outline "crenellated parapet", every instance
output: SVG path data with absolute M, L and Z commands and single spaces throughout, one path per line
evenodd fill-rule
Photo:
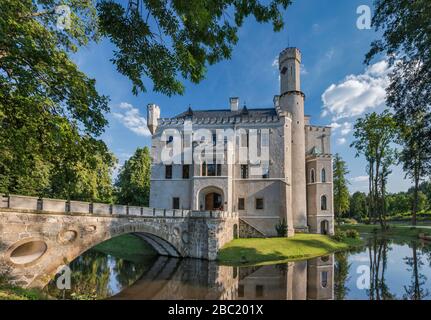
M 195 125 L 220 125 L 243 124 L 254 124 L 277 123 L 281 120 L 279 116 L 255 117 L 236 116 L 234 117 L 223 117 L 193 118 L 189 119 L 179 118 L 163 118 L 159 119 L 159 126 L 162 127 L 180 125 L 184 125 L 184 123 L 188 121 Z

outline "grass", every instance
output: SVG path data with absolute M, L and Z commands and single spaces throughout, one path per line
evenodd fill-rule
M 343 250 L 362 245 L 362 240 L 349 238 L 342 242 L 338 242 L 332 239 L 328 236 L 313 234 L 298 234 L 291 238 L 274 238 L 236 239 L 230 242 L 219 251 L 218 259 L 221 263 L 230 265 L 267 264 L 279 263 L 289 261 L 311 258 L 324 255 L 333 252 Z
M 93 249 L 116 257 L 131 261 L 140 261 L 143 255 L 156 255 L 156 253 L 152 247 L 145 241 L 137 236 L 132 234 L 125 234 L 106 241 L 97 245 Z
M 20 287 L 14 286 L 8 284 L 2 285 L 0 283 L 0 300 L 43 300 L 49 298 L 40 291 L 36 289 L 25 289 Z
M 427 235 L 431 235 L 431 228 L 421 228 L 420 226 L 414 227 L 410 227 L 409 225 L 395 224 L 390 224 L 388 230 L 382 232 L 380 225 L 351 224 L 346 224 L 339 227 L 342 230 L 351 229 L 355 229 L 360 233 L 366 235 L 372 235 L 376 234 L 387 238 L 396 239 L 417 239 L 419 234 L 422 233 Z

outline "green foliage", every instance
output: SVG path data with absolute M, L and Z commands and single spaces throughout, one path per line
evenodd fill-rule
M 367 195 L 363 192 L 356 191 L 350 198 L 350 203 L 349 216 L 359 221 L 363 221 L 367 216 Z
M 349 229 L 345 231 L 346 237 L 354 239 L 358 239 L 360 236 L 359 232 L 357 230 L 351 229 Z
M 389 61 L 394 67 L 387 90 L 386 104 L 393 109 L 398 128 L 398 142 L 402 147 L 400 154 L 400 160 L 403 165 L 403 169 L 407 176 L 413 181 L 415 190 L 412 211 L 412 223 L 416 224 L 416 214 L 418 210 L 418 187 L 421 181 L 431 173 L 431 145 L 428 140 L 431 135 L 431 55 L 429 49 L 431 45 L 431 2 L 427 0 L 406 1 L 402 0 L 377 0 L 375 14 L 373 18 L 373 24 L 377 30 L 383 31 L 382 39 L 373 42 L 370 50 L 366 56 L 367 64 L 377 55 L 382 53 L 389 57 Z
M 378 218 L 383 229 L 385 226 L 386 220 L 386 189 L 387 179 L 391 171 L 391 166 L 395 163 L 396 151 L 393 146 L 396 136 L 397 130 L 396 123 L 392 115 L 387 110 L 381 114 L 373 113 L 365 115 L 364 117 L 357 120 L 354 127 L 354 142 L 350 145 L 356 149 L 356 157 L 363 155 L 367 162 L 367 169 L 369 177 L 369 188 L 368 207 L 369 219 L 374 222 Z
M 97 140 L 107 123 L 104 114 L 109 111 L 107 97 L 98 94 L 94 81 L 81 72 L 69 58 L 68 53 L 76 51 L 79 46 L 86 44 L 97 37 L 96 23 L 97 19 L 95 10 L 91 1 L 66 0 L 61 3 L 71 7 L 71 29 L 60 30 L 56 26 L 58 15 L 54 12 L 58 1 L 5 0 L 0 3 L 0 97 L 0 192 L 39 196 L 46 196 L 95 201 L 111 201 L 112 191 L 110 176 L 115 160 L 102 141 Z
M 126 161 L 120 171 L 115 185 L 116 187 L 116 199 L 118 203 L 140 206 L 148 206 L 149 204 L 150 181 L 151 167 L 151 156 L 148 147 L 138 148 L 130 159 Z
M 346 238 L 346 232 L 341 230 L 337 228 L 336 227 L 334 235 L 331 236 L 332 239 L 338 242 L 343 242 Z
M 277 234 L 278 237 L 286 237 L 287 235 L 287 230 L 288 228 L 287 223 L 285 218 L 281 219 L 283 220 L 279 220 L 279 221 L 275 226 L 275 227 Z
M 345 218 L 341 221 L 344 221 L 342 222 L 346 224 L 350 224 L 354 225 L 358 223 L 357 220 L 356 220 L 352 218 Z
M 339 222 L 343 214 L 349 210 L 349 191 L 347 185 L 349 182 L 345 177 L 349 172 L 345 161 L 343 161 L 339 154 L 336 154 L 333 161 L 333 181 L 334 203 L 334 211 L 336 220 Z
M 198 83 L 204 78 L 207 64 L 214 64 L 224 59 L 229 59 L 234 45 L 238 42 L 238 30 L 246 17 L 253 15 L 258 22 L 271 22 L 275 31 L 280 31 L 283 26 L 283 22 L 281 9 L 286 9 L 291 2 L 290 0 L 271 0 L 264 4 L 257 0 L 244 1 L 240 0 L 221 0 L 183 1 L 177 0 L 167 1 L 141 0 L 137 1 L 138 7 L 127 9 L 117 1 L 109 0 L 101 0 L 97 5 L 101 34 L 109 38 L 116 47 L 112 61 L 117 66 L 117 70 L 132 81 L 134 94 L 146 90 L 142 77 L 149 77 L 153 82 L 155 91 L 170 95 L 184 93 L 184 87 L 179 77 Z

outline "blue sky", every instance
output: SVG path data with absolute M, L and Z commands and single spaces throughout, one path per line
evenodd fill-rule
M 116 71 L 110 60 L 114 47 L 106 40 L 82 49 L 72 57 L 83 72 L 96 79 L 99 92 L 110 97 L 111 113 L 107 115 L 110 124 L 102 138 L 122 163 L 139 147 L 150 145 L 151 141 L 145 126 L 146 107 L 149 102 L 160 105 L 162 117 L 168 117 L 184 111 L 189 105 L 194 109 L 228 108 L 229 96 L 239 96 L 241 106 L 245 102 L 249 108 L 271 107 L 273 96 L 279 93 L 278 70 L 274 62 L 280 51 L 289 46 L 299 47 L 302 53 L 302 90 L 306 95 L 305 112 L 312 116 L 312 124 L 334 126 L 332 142 L 334 153 L 338 152 L 347 161 L 350 172 L 350 191 L 367 191 L 366 162 L 361 158 L 355 158 L 355 151 L 349 147 L 352 137 L 352 126 L 356 118 L 371 110 L 381 111 L 384 107 L 384 91 L 388 69 L 383 57 L 375 60 L 370 68 L 362 63 L 370 44 L 378 35 L 372 30 L 359 30 L 356 26 L 358 5 L 369 5 L 372 9 L 372 1 L 360 0 L 296 0 L 284 15 L 286 25 L 283 31 L 274 34 L 271 24 L 258 24 L 252 17 L 246 20 L 239 32 L 239 43 L 234 49 L 231 60 L 224 61 L 208 68 L 206 79 L 197 85 L 185 82 L 187 92 L 182 96 L 168 97 L 151 91 L 152 85 L 149 79 L 144 80 L 149 91 L 135 96 L 131 92 L 131 82 Z M 388 187 L 391 192 L 404 191 L 410 186 L 410 182 L 403 179 L 404 175 L 397 166 L 390 177 Z

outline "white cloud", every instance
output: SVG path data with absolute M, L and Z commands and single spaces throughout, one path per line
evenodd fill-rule
M 147 120 L 139 114 L 139 110 L 132 105 L 123 101 L 117 108 L 119 112 L 113 112 L 113 116 L 117 119 L 127 128 L 136 134 L 140 136 L 149 136 L 151 135 L 147 126 Z
M 353 126 L 352 123 L 348 122 L 344 122 L 342 126 L 341 133 L 342 136 L 344 136 L 348 134 L 352 131 Z
M 334 56 L 335 55 L 335 51 L 334 48 L 332 48 L 328 51 L 327 51 L 325 55 L 327 59 L 331 60 Z
M 339 145 L 343 145 L 347 142 L 346 138 L 342 137 L 337 139 L 337 144 Z
M 272 67 L 277 69 L 278 71 L 279 65 L 279 58 L 280 57 L 276 56 L 273 61 L 272 63 Z
M 350 179 L 350 181 L 355 182 L 368 182 L 369 178 L 369 176 L 356 176 L 358 177 L 354 177 Z
M 344 118 L 359 116 L 370 109 L 375 109 L 385 104 L 385 100 L 386 94 L 385 90 L 389 82 L 388 76 L 391 71 L 388 62 L 384 60 L 368 67 L 363 74 L 355 75 L 348 75 L 344 80 L 337 84 L 331 84 L 322 95 L 323 106 L 322 116 L 332 115 L 334 121 Z
M 352 123 L 348 122 L 345 122 L 341 124 L 336 122 L 334 122 L 330 124 L 330 128 L 331 126 L 334 132 L 340 129 L 340 135 L 343 136 L 347 135 L 351 132 L 353 127 Z
M 308 73 L 309 73 L 304 64 L 301 64 L 300 67 L 300 74 L 303 75 L 308 75 Z

